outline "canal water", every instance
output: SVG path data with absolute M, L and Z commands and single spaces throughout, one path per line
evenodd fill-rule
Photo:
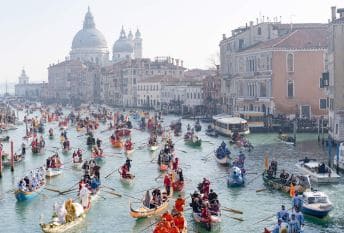
M 317 143 L 317 135 L 311 134 L 297 134 L 298 143 L 296 147 L 283 144 L 278 141 L 276 134 L 249 134 L 249 140 L 254 144 L 254 149 L 251 153 L 246 152 L 247 187 L 231 189 L 226 186 L 226 178 L 227 168 L 218 165 L 214 159 L 213 152 L 224 139 L 228 143 L 228 138 L 220 137 L 215 139 L 209 137 L 204 134 L 207 125 L 203 124 L 199 135 L 203 140 L 202 147 L 198 149 L 186 146 L 181 137 L 172 139 L 176 142 L 177 155 L 180 159 L 186 181 L 185 196 L 189 196 L 196 188 L 198 183 L 205 177 L 209 178 L 211 182 L 211 188 L 218 193 L 220 202 L 224 206 L 242 211 L 244 215 L 238 215 L 228 212 L 223 212 L 222 223 L 213 232 L 248 232 L 256 233 L 263 232 L 264 227 L 272 227 L 276 222 L 275 213 L 280 209 L 281 203 L 291 207 L 291 200 L 288 195 L 275 191 L 269 191 L 255 192 L 265 187 L 260 174 L 263 170 L 264 154 L 268 154 L 270 159 L 274 158 L 279 162 L 278 167 L 284 168 L 290 172 L 296 172 L 295 163 L 306 156 L 320 160 L 327 161 L 326 149 Z M 160 175 L 155 159 L 158 154 L 149 152 L 145 146 L 136 150 L 132 156 L 132 171 L 136 174 L 136 179 L 133 185 L 129 187 L 122 184 L 117 173 L 107 179 L 103 178 L 126 161 L 124 155 L 120 154 L 120 150 L 111 148 L 109 140 L 110 131 L 100 133 L 106 126 L 101 124 L 101 128 L 96 134 L 103 142 L 104 153 L 107 157 L 101 165 L 102 184 L 114 188 L 123 197 L 117 197 L 108 193 L 102 192 L 100 197 L 93 205 L 83 224 L 69 232 L 124 232 L 152 232 L 153 228 L 149 226 L 156 222 L 155 218 L 136 220 L 129 216 L 129 201 L 134 201 L 125 195 L 129 195 L 139 198 L 143 196 L 145 190 L 163 185 L 162 179 L 155 179 Z M 49 221 L 52 213 L 53 203 L 76 197 L 76 192 L 66 195 L 59 195 L 46 189 L 34 200 L 21 203 L 17 202 L 12 191 L 21 177 L 31 169 L 38 167 L 44 164 L 47 157 L 53 153 L 55 147 L 61 148 L 58 137 L 52 140 L 48 139 L 47 132 L 50 127 L 54 128 L 55 133 L 59 132 L 56 122 L 46 124 L 46 152 L 42 155 L 33 155 L 28 148 L 25 161 L 15 167 L 15 172 L 11 173 L 10 169 L 5 169 L 0 184 L 0 232 L 22 233 L 31 232 L 40 232 L 39 223 Z M 326 219 L 320 220 L 306 216 L 305 232 L 322 232 L 331 233 L 344 231 L 344 184 L 340 184 L 316 187 L 327 193 L 335 208 Z M 67 155 L 60 154 L 66 164 L 63 175 L 48 180 L 48 187 L 62 191 L 67 190 L 80 179 L 82 173 L 71 168 L 71 154 Z M 86 148 L 86 136 L 72 128 L 68 130 L 68 135 L 71 140 L 71 146 L 75 148 L 79 147 L 85 149 L 84 158 L 90 158 L 90 153 Z M 17 130 L 7 132 L 14 142 L 15 150 L 19 150 L 25 130 L 25 125 L 21 125 Z M 140 146 L 148 140 L 150 134 L 133 129 L 132 138 L 136 146 Z M 205 232 L 192 220 L 190 211 L 186 212 L 188 224 L 188 232 Z M 172 116 L 165 116 L 163 125 L 167 125 L 178 117 Z M 182 120 L 184 133 L 189 122 L 193 126 L 192 121 Z M 9 143 L 3 143 L 5 151 L 9 152 Z M 231 147 L 232 154 L 238 154 L 239 150 Z M 230 217 L 239 217 L 243 219 L 242 223 Z M 23 112 L 19 117 L 23 120 Z M 38 116 L 38 112 L 31 115 Z

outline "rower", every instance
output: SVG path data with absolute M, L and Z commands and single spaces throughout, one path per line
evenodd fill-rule
M 127 157 L 125 164 L 127 167 L 128 172 L 130 171 L 131 165 L 131 161 L 133 160 L 131 160 L 128 158 Z
M 288 222 L 289 218 L 289 214 L 287 210 L 285 209 L 285 205 L 283 205 L 282 204 L 281 209 L 278 213 L 277 211 L 277 219 L 281 219 L 285 222 Z
M 184 210 L 185 202 L 185 198 L 184 200 L 180 194 L 179 195 L 175 202 L 175 209 L 180 212 L 183 212 Z
M 102 147 L 101 146 L 101 142 L 103 142 L 98 138 L 97 137 L 96 143 L 98 148 Z
M 210 188 L 209 199 L 210 204 L 211 203 L 215 201 L 216 200 L 217 200 L 218 195 L 211 189 Z
M 294 213 L 291 214 L 291 219 L 288 225 L 288 233 L 299 233 L 301 231 L 301 227 L 299 223 L 296 219 L 296 217 Z
M 280 232 L 282 225 L 282 219 L 280 218 L 279 217 L 278 222 L 275 226 L 272 232 L 270 233 L 280 233 Z
M 172 163 L 172 169 L 175 171 L 177 171 L 178 167 L 179 159 L 176 157 Z
M 299 209 L 301 208 L 303 204 L 303 200 L 298 196 L 298 192 L 296 190 L 295 195 L 292 200 L 292 205 L 294 209 L 298 208 Z
M 166 174 L 164 178 L 164 184 L 167 194 L 168 197 L 170 195 L 171 181 L 171 180 L 168 174 Z

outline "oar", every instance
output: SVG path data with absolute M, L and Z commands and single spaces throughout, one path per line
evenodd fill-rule
M 72 189 L 77 185 L 79 184 L 79 181 L 77 182 L 72 186 L 68 189 L 66 191 L 72 190 L 70 189 Z M 65 191 L 64 191 L 64 192 L 65 192 Z
M 243 214 L 243 212 L 239 210 L 237 210 L 230 208 L 226 207 L 222 207 L 222 210 L 234 213 L 239 214 Z
M 233 219 L 238 221 L 242 221 L 240 222 L 245 221 L 241 218 L 235 217 L 229 215 L 223 214 L 225 216 Z
M 75 188 L 61 192 L 60 191 L 60 195 L 64 195 L 79 189 L 78 187 L 76 188 Z
M 144 232 L 154 225 L 158 223 L 160 220 L 161 219 L 158 219 L 151 224 L 146 227 L 139 232 Z
M 251 183 L 255 180 L 260 176 L 262 175 L 260 174 L 259 172 L 257 176 L 256 176 L 245 185 L 247 185 Z
M 122 197 L 122 195 L 112 191 L 108 191 L 104 190 L 102 191 L 113 195 L 114 195 L 118 197 Z
M 56 192 L 60 194 L 62 192 L 58 190 L 45 187 L 44 189 L 54 192 Z
M 184 153 L 188 153 L 186 151 L 178 149 L 174 149 L 180 151 Z
M 202 139 L 202 142 L 206 142 L 212 145 L 214 145 L 214 143 L 210 141 L 203 141 Z
M 265 188 L 261 189 L 256 190 L 256 193 L 268 190 Z
M 106 179 L 117 171 L 119 169 L 116 169 L 110 173 L 106 176 L 105 175 L 105 179 Z

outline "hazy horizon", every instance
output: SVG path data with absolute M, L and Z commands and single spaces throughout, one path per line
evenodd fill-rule
M 1 2 L 0 29 L 3 34 L 2 42 L 0 46 L 1 56 L 0 82 L 16 82 L 23 66 L 32 81 L 47 81 L 47 67 L 51 64 L 65 59 L 69 54 L 73 37 L 82 27 L 83 19 L 89 5 L 97 27 L 105 36 L 110 53 L 111 59 L 112 46 L 118 38 L 122 26 L 135 32 L 138 26 L 143 36 L 143 56 L 149 58 L 157 56 L 170 56 L 183 60 L 185 68 L 207 68 L 211 65 L 210 58 L 215 56 L 219 49 L 218 45 L 224 33 L 230 35 L 231 30 L 244 25 L 250 21 L 256 22 L 256 18 L 282 18 L 282 23 L 305 23 L 309 22 L 326 23 L 330 17 L 330 6 L 344 7 L 344 2 L 337 0 L 324 1 L 320 0 L 290 1 L 271 1 L 265 0 L 257 2 L 252 0 L 232 1 L 228 0 L 198 1 L 194 0 L 184 1 L 178 0 L 171 2 L 152 0 L 130 0 L 119 2 L 108 0 L 78 0 L 70 1 L 64 0 L 56 1 L 33 0 L 23 1 L 15 0 Z

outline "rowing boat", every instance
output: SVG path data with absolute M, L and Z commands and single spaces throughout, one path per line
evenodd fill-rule
M 47 168 L 46 171 L 46 176 L 48 177 L 52 177 L 57 176 L 61 174 L 62 174 L 62 169 L 60 168 Z
M 173 181 L 172 186 L 174 191 L 179 192 L 183 191 L 184 187 L 184 181 L 181 181 L 179 180 L 174 182 Z
M 171 188 L 171 191 L 169 196 L 168 197 L 166 192 L 163 192 L 162 194 L 163 200 L 160 206 L 154 208 L 150 208 L 146 206 L 145 206 L 143 202 L 129 202 L 130 209 L 130 213 L 131 217 L 136 218 L 143 218 L 150 217 L 161 214 L 162 213 L 168 209 L 170 198 L 172 197 L 173 193 L 173 188 Z M 136 208 L 133 207 L 132 203 L 140 204 L 140 207 Z
M 15 196 L 18 201 L 25 201 L 30 200 L 34 198 L 39 195 L 41 191 L 42 191 L 45 184 L 44 182 L 44 184 L 40 186 L 40 187 L 33 191 L 23 191 L 19 189 L 15 191 Z
M 125 184 L 131 185 L 134 181 L 135 177 L 135 175 L 128 173 L 127 172 L 127 177 L 123 177 L 122 174 L 121 170 L 119 168 L 118 171 L 120 175 L 120 181 Z

